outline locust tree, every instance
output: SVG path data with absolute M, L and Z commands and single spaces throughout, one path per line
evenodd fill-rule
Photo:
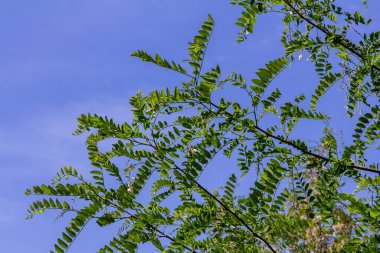
M 162 252 L 378 252 L 380 243 L 380 204 L 379 199 L 380 171 L 376 162 L 367 160 L 368 151 L 376 152 L 380 131 L 379 31 L 369 31 L 365 29 L 372 21 L 356 11 L 350 11 L 338 0 L 235 0 L 230 3 L 242 9 L 236 24 L 241 29 L 236 43 L 250 43 L 249 36 L 259 15 L 281 15 L 284 29 L 281 40 L 285 53 L 270 61 L 248 78 L 236 72 L 224 73 L 219 64 L 207 69 L 203 66 L 207 59 L 206 51 L 215 25 L 211 14 L 203 23 L 198 33 L 189 44 L 187 60 L 178 63 L 139 49 L 131 56 L 183 75 L 183 81 L 174 88 L 152 91 L 146 95 L 139 93 L 130 98 L 132 120 L 119 124 L 107 117 L 94 114 L 84 114 L 80 116 L 75 134 L 87 135 L 86 145 L 89 159 L 93 167 L 91 179 L 81 175 L 80 170 L 70 167 L 61 168 L 52 183 L 31 187 L 25 194 L 41 196 L 30 205 L 28 218 L 52 209 L 59 211 L 60 217 L 70 213 L 75 214 L 53 247 L 54 252 L 66 252 L 89 221 L 105 226 L 118 224 L 121 228 L 99 252 L 136 252 L 141 244 L 150 243 Z M 296 126 L 304 121 L 329 121 L 329 113 L 322 113 L 317 110 L 321 99 L 335 85 L 343 85 L 346 98 L 346 115 L 356 120 L 355 132 L 345 146 L 339 143 L 334 129 L 326 127 L 317 145 L 312 145 L 303 139 L 295 138 L 293 132 Z M 314 86 L 315 92 L 286 100 L 282 99 L 284 90 L 269 85 L 300 55 L 305 55 L 314 66 L 319 82 L 304 84 Z M 215 169 L 229 174 L 228 180 L 220 183 L 220 188 L 215 192 L 199 180 L 206 171 Z M 229 98 L 222 89 L 227 86 L 237 90 L 246 97 Z M 112 147 L 105 151 L 98 147 L 104 141 L 112 142 Z M 228 161 L 228 166 L 215 168 L 214 160 Z M 241 182 L 249 182 L 249 191 L 238 191 Z M 150 191 L 150 198 L 142 200 L 140 196 L 143 191 Z M 125 162 L 121 167 L 114 159 L 124 158 Z M 353 186 L 346 188 L 342 187 L 346 180 Z

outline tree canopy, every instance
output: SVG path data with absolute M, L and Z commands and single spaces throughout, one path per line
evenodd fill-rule
M 99 252 L 136 252 L 140 244 L 150 243 L 162 252 L 379 252 L 380 242 L 380 171 L 376 161 L 369 161 L 367 154 L 377 149 L 380 135 L 380 77 L 380 31 L 368 31 L 364 28 L 372 22 L 357 11 L 351 12 L 339 0 L 235 0 L 230 3 L 241 8 L 241 14 L 236 23 L 240 30 L 237 43 L 250 43 L 248 37 L 253 32 L 256 19 L 259 15 L 282 15 L 283 27 L 282 42 L 285 54 L 268 62 L 248 79 L 237 72 L 223 73 L 219 65 L 206 69 L 204 63 L 207 59 L 206 51 L 211 39 L 215 21 L 210 14 L 188 46 L 188 58 L 181 64 L 141 50 L 134 52 L 132 56 L 183 75 L 183 82 L 174 88 L 152 91 L 146 95 L 139 93 L 130 98 L 133 116 L 131 121 L 120 124 L 105 116 L 87 113 L 80 116 L 75 134 L 85 134 L 88 157 L 93 167 L 89 180 L 75 168 L 67 167 L 60 169 L 52 183 L 31 187 L 25 194 L 41 196 L 30 205 L 28 218 L 51 209 L 60 210 L 59 217 L 71 213 L 75 214 L 52 249 L 56 252 L 66 252 L 87 224 L 94 221 L 101 227 L 119 223 L 120 229 Z M 329 114 L 318 111 L 318 104 L 331 87 L 342 84 L 346 99 L 346 114 L 357 121 L 354 132 L 347 145 L 341 145 L 333 128 L 326 127 L 318 144 L 313 145 L 293 134 L 297 125 L 305 120 L 314 121 L 329 121 Z M 314 65 L 319 81 L 312 94 L 300 94 L 289 100 L 284 98 L 284 91 L 269 85 L 294 61 L 304 56 Z M 214 191 L 198 180 L 209 170 L 215 169 L 217 160 L 226 162 L 226 166 L 216 168 L 229 175 L 228 180 L 220 183 L 220 189 Z M 228 96 L 223 88 L 235 89 L 239 96 Z M 104 151 L 98 146 L 106 141 L 113 145 Z M 250 189 L 242 192 L 238 185 L 244 181 Z M 140 196 L 145 190 L 151 192 L 149 200 Z M 122 157 L 125 162 L 122 167 L 115 161 Z M 353 187 L 345 187 L 346 182 Z

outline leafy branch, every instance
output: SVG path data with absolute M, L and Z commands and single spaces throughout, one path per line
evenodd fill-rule
M 293 142 L 285 139 L 279 136 L 274 135 L 266 131 L 257 125 L 252 126 L 257 130 L 269 137 L 270 137 L 290 146 L 300 151 L 305 154 L 309 155 L 322 160 L 326 162 L 337 162 L 329 158 L 319 155 L 299 146 Z M 378 170 L 373 169 L 356 165 L 352 164 L 347 165 L 343 163 L 342 163 L 345 167 L 349 168 L 375 173 L 380 175 L 380 171 Z M 233 115 L 226 111 L 224 111 L 225 115 L 232 118 L 234 116 Z M 220 108 L 219 106 L 212 102 L 211 103 L 215 108 L 219 110 Z
M 277 252 L 267 240 L 258 234 L 254 232 L 250 226 L 235 212 L 233 211 L 213 194 L 201 185 L 198 181 L 193 178 L 190 180 L 193 181 L 196 185 L 199 188 L 203 191 L 213 199 L 227 211 L 237 219 L 244 227 L 248 229 L 253 236 L 265 244 L 271 251 L 271 252 L 275 253 Z M 176 165 L 175 164 L 175 169 L 179 170 L 180 171 L 185 175 L 185 171 Z
M 347 39 L 343 38 L 340 37 L 333 33 L 326 27 L 322 25 L 316 23 L 307 17 L 292 4 L 291 1 L 287 0 L 283 0 L 285 4 L 289 6 L 289 8 L 293 11 L 302 19 L 306 21 L 306 22 L 319 30 L 329 37 L 334 37 L 334 42 L 335 42 L 342 46 L 355 55 L 364 61 L 367 60 L 365 56 L 359 51 L 356 45 Z M 380 72 L 380 68 L 375 65 L 371 65 L 371 68 L 373 68 Z

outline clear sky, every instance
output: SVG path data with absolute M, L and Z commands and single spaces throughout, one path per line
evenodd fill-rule
M 49 251 L 66 224 L 65 220 L 54 222 L 55 213 L 36 217 L 30 221 L 25 221 L 27 205 L 33 200 L 24 196 L 25 189 L 36 184 L 49 183 L 59 168 L 65 165 L 73 165 L 85 174 L 91 169 L 84 143 L 84 136 L 76 137 L 71 135 L 76 125 L 76 118 L 82 113 L 95 113 L 112 117 L 118 122 L 130 119 L 128 99 L 140 89 L 146 93 L 151 90 L 179 85 L 181 77 L 174 73 L 160 69 L 129 56 L 134 50 L 143 49 L 152 53 L 159 52 L 162 56 L 180 61 L 186 58 L 187 43 L 195 34 L 208 13 L 212 14 L 216 23 L 216 29 L 208 53 L 206 67 L 220 64 L 225 74 L 235 70 L 245 74 L 247 78 L 252 77 L 256 69 L 270 59 L 280 57 L 283 51 L 279 42 L 281 30 L 280 16 L 260 17 L 253 35 L 247 43 L 235 44 L 237 28 L 234 24 L 239 8 L 229 6 L 228 1 L 206 0 L 187 1 L 181 0 L 147 0 L 141 1 L 119 0 L 0 0 L 0 7 L 0 166 L 0 252 L 16 253 L 21 252 L 39 253 Z M 312 65 L 303 61 L 294 64 L 293 69 L 283 75 L 281 80 L 290 93 L 297 91 L 309 91 L 315 86 L 307 82 L 313 79 Z M 97 229 L 92 224 L 80 236 L 71 252 L 94 252 L 111 238 L 113 228 Z M 326 99 L 324 109 L 334 106 L 343 112 L 343 98 L 336 87 Z M 380 1 L 369 0 L 369 15 L 374 18 L 374 28 L 380 29 L 380 20 L 374 15 L 380 11 Z M 330 123 L 341 130 L 353 124 L 348 121 L 343 122 L 344 114 L 336 112 L 337 121 Z M 360 6 L 360 0 L 351 0 L 350 9 Z M 318 140 L 318 135 L 308 135 L 309 140 Z M 306 122 L 301 131 L 310 133 Z

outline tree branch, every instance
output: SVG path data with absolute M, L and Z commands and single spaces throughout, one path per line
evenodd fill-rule
M 300 18 L 304 20 L 309 24 L 316 28 L 328 36 L 333 36 L 334 34 L 329 30 L 325 26 L 319 25 L 311 20 L 307 17 L 294 6 L 293 6 L 289 0 L 283 0 L 285 4 L 289 6 L 289 8 L 297 14 Z M 366 57 L 360 52 L 356 49 L 356 45 L 350 41 L 346 39 L 337 39 L 336 42 L 358 57 L 362 60 L 366 60 Z M 380 72 L 380 68 L 374 65 L 371 65 L 371 68 L 373 68 Z
M 292 147 L 300 151 L 305 154 L 312 156 L 327 162 L 334 162 L 332 159 L 328 158 L 304 149 L 296 145 L 290 141 L 283 139 L 280 137 L 272 134 L 266 131 L 258 126 L 255 126 L 255 130 L 256 129 L 267 136 L 268 136 Z M 345 165 L 346 167 L 360 170 L 369 172 L 376 173 L 380 175 L 380 171 L 368 168 L 355 165 Z
M 277 140 L 294 148 L 300 151 L 305 154 L 312 156 L 327 162 L 334 162 L 332 159 L 319 155 L 308 150 L 306 150 L 298 146 L 292 142 L 282 138 L 279 136 L 274 135 L 266 131 L 257 125 L 255 125 L 254 128 L 255 129 L 267 136 Z M 380 171 L 379 170 L 371 169 L 366 167 L 358 166 L 354 164 L 350 165 L 344 165 L 345 167 L 359 170 L 364 171 L 375 173 L 380 175 Z M 217 105 L 210 101 L 211 105 L 212 105 L 218 109 L 220 109 Z M 232 116 L 229 112 L 225 111 L 224 112 L 227 116 L 232 117 Z
M 195 251 L 180 241 L 178 241 L 173 238 L 149 223 L 148 221 L 144 220 L 143 220 L 147 226 L 157 231 L 159 234 L 173 242 L 175 242 L 179 244 L 183 247 L 189 251 L 193 253 L 196 253 L 196 251 Z M 117 209 L 120 207 L 107 199 L 103 197 L 98 195 L 96 191 L 93 187 L 93 186 L 89 184 L 89 186 L 92 192 L 98 197 L 102 199 L 103 199 L 104 203 L 113 206 Z M 130 219 L 136 219 L 141 220 L 141 217 L 138 217 L 138 212 L 137 214 L 133 214 L 127 211 L 124 212 L 127 214 L 128 214 Z
M 205 188 L 196 180 L 193 177 L 192 180 L 196 185 L 196 186 L 202 190 L 218 203 L 221 206 L 238 220 L 243 226 L 247 228 L 254 237 L 264 243 L 273 253 L 277 253 L 276 251 L 268 241 L 264 238 L 258 234 L 254 232 L 250 226 L 237 214 L 215 196 Z M 173 166 L 184 174 L 185 174 L 185 171 L 176 165 Z
M 180 243 L 182 247 L 183 247 L 189 251 L 190 252 L 196 253 L 196 251 L 195 251 L 181 242 L 179 242 L 174 239 L 170 236 L 164 233 L 156 228 L 152 227 L 153 228 L 158 232 L 161 236 L 162 237 L 166 238 L 173 242 Z

